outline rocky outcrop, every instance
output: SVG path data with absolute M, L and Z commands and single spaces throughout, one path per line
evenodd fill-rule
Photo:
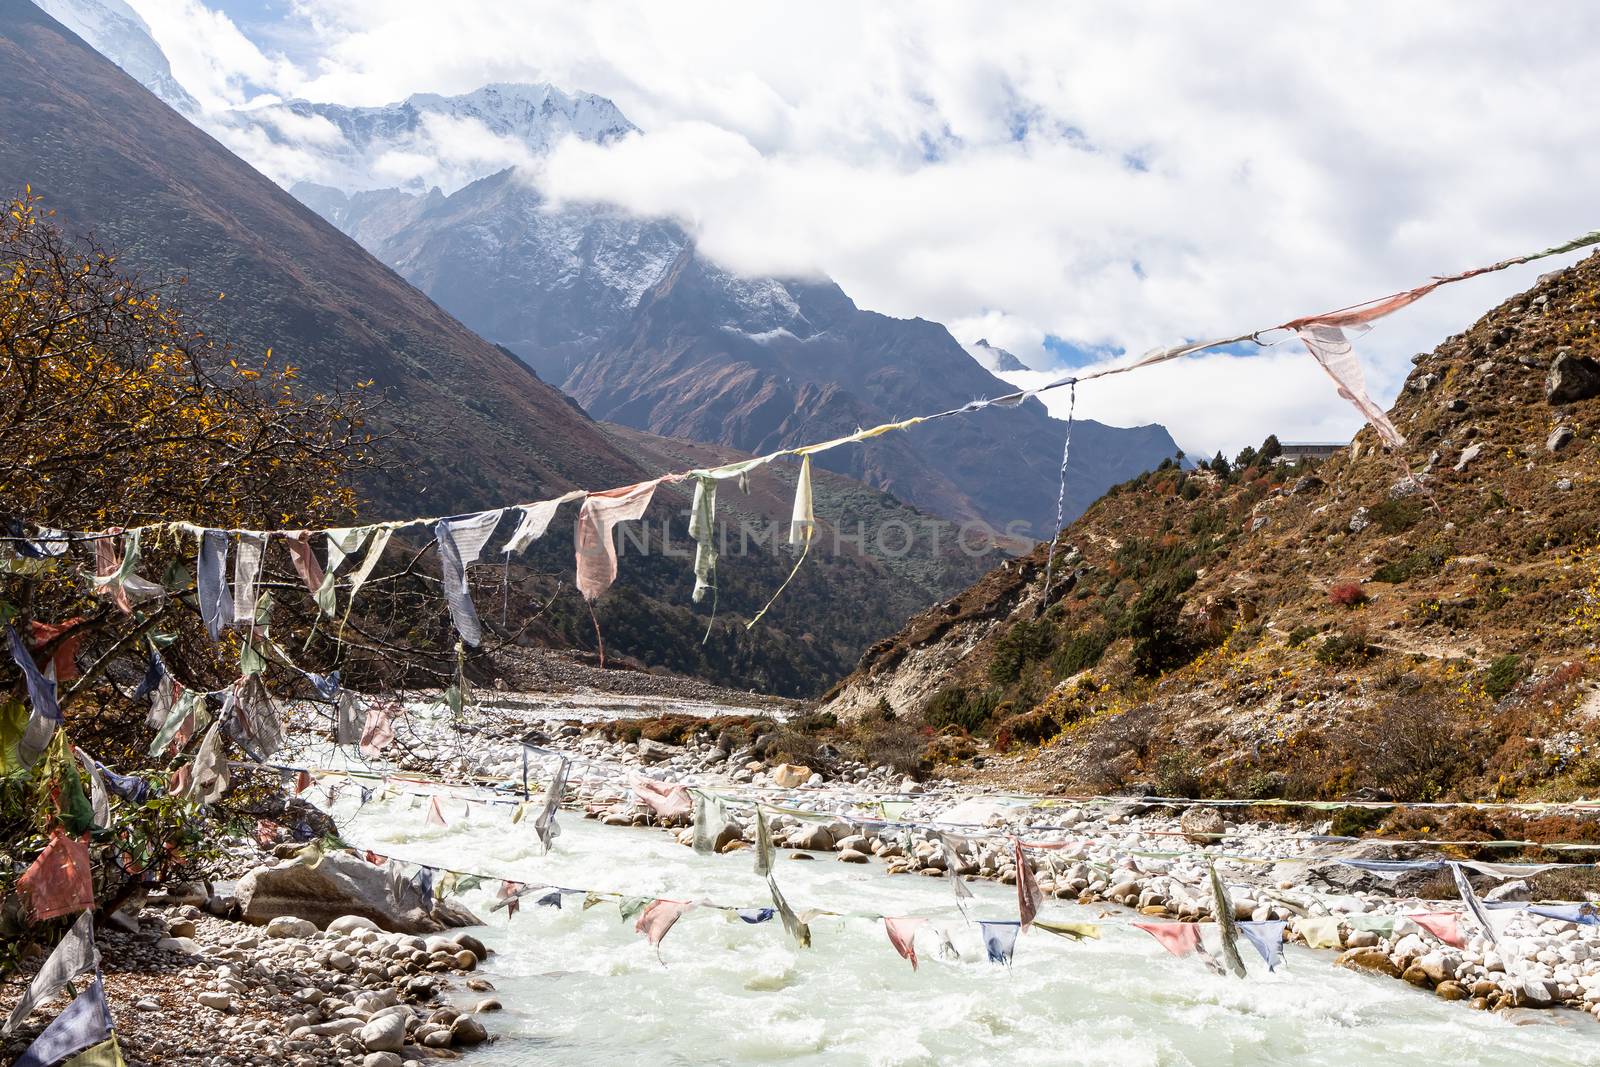
M 453 901 L 435 901 L 430 910 L 424 910 L 413 900 L 398 901 L 387 870 L 345 853 L 326 854 L 315 866 L 296 860 L 287 860 L 274 866 L 256 868 L 239 881 L 234 891 L 245 921 L 271 926 L 272 920 L 293 916 L 321 928 L 345 917 L 360 916 L 386 931 L 413 934 L 432 933 L 455 927 L 478 925 L 482 921 Z

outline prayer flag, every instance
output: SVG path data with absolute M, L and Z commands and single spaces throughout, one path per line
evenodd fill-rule
M 310 595 L 315 599 L 323 583 L 325 575 L 312 550 L 310 543 L 311 530 L 288 531 L 284 534 L 285 544 L 290 554 L 291 564 Z
M 979 921 L 980 932 L 989 962 L 1009 965 L 1014 954 L 1015 945 L 1020 928 L 1020 923 L 1015 921 Z
M 694 906 L 691 902 L 677 901 L 658 898 L 650 902 L 639 915 L 635 925 L 635 931 L 644 934 L 652 947 L 656 948 L 659 960 L 659 944 L 682 915 Z
M 225 577 L 229 547 L 228 537 L 222 530 L 200 530 L 196 577 L 196 587 L 199 610 L 211 639 L 216 642 L 222 629 L 231 623 L 235 616 L 234 604 Z
M 101 979 L 98 973 L 89 986 L 45 1029 L 16 1061 L 13 1067 L 52 1067 L 111 1038 L 113 1026 Z
M 456 519 L 442 519 L 434 525 L 441 562 L 444 593 L 451 617 L 457 631 L 468 645 L 476 647 L 482 640 L 481 625 L 466 582 L 466 567 L 477 560 L 485 543 L 492 534 L 502 515 L 502 508 Z
M 563 757 L 553 777 L 545 796 L 543 806 L 535 821 L 534 829 L 543 846 L 547 854 L 554 838 L 561 834 L 556 818 L 564 792 L 571 764 L 570 760 Z
M 29 897 L 33 919 L 39 923 L 61 915 L 92 909 L 94 905 L 92 870 L 86 842 L 66 835 L 58 829 L 51 832 L 50 842 L 19 879 L 16 886 Z
M 430 799 L 426 819 L 426 825 L 443 827 L 447 825 L 441 810 L 438 796 L 434 795 Z
M 234 608 L 233 621 L 246 627 L 253 627 L 256 621 L 259 574 L 267 542 L 267 535 L 263 533 L 241 532 L 238 537 L 234 574 Z
M 588 494 L 580 511 L 576 531 L 576 583 L 583 596 L 593 602 L 607 590 L 614 581 L 617 573 L 617 556 L 612 532 L 616 523 L 641 519 L 651 502 L 658 480 L 652 480 L 621 488 Z
M 1246 977 L 1246 969 L 1237 947 L 1239 932 L 1232 900 L 1213 863 L 1208 863 L 1210 881 L 1213 894 L 1213 910 L 1221 935 L 1221 943 L 1223 958 L 1229 971 L 1239 978 Z
M 1133 926 L 1150 934 L 1171 954 L 1177 957 L 1183 957 L 1200 947 L 1200 932 L 1197 924 L 1177 922 L 1146 923 L 1136 922 Z
M 1422 912 L 1407 914 L 1409 918 L 1440 941 L 1458 948 L 1465 948 L 1466 941 L 1459 929 L 1459 915 L 1453 912 Z
M 695 584 L 692 593 L 692 600 L 698 604 L 712 585 L 717 555 L 714 537 L 714 520 L 717 488 L 715 479 L 707 476 L 696 477 L 688 534 L 696 543 L 694 562 Z
M 768 886 L 773 900 L 774 906 L 785 929 L 801 948 L 809 948 L 811 944 L 811 936 L 808 924 L 796 916 L 780 892 L 775 881 L 769 873 L 767 877 Z
M 1256 921 L 1238 923 L 1239 931 L 1251 942 L 1267 965 L 1270 972 L 1276 970 L 1277 966 L 1283 962 L 1284 933 L 1288 924 L 1283 921 Z
M 770 831 L 762 807 L 758 804 L 756 808 L 756 826 L 755 873 L 761 876 L 770 876 L 773 867 L 774 849 Z
M 795 497 L 792 511 L 789 541 L 790 546 L 809 545 L 815 530 L 815 524 L 810 454 L 803 455 L 800 471 L 797 480 Z
M 519 506 L 522 516 L 504 550 L 505 555 L 522 552 L 535 540 L 543 536 L 561 504 L 586 497 L 586 492 L 580 490 L 567 493 L 558 498 Z
M 367 715 L 360 742 L 360 752 L 368 758 L 376 759 L 387 746 L 392 743 L 395 737 L 392 720 L 398 711 L 398 707 L 390 702 L 375 700 L 368 704 Z
M 740 909 L 736 911 L 737 916 L 744 922 L 752 925 L 764 923 L 771 920 L 775 914 L 775 909 L 768 907 L 752 908 Z
M 676 818 L 690 814 L 694 805 L 687 787 L 680 784 L 668 784 L 641 777 L 633 782 L 633 795 L 660 819 Z
M 919 967 L 914 944 L 914 933 L 928 920 L 920 917 L 894 918 L 885 916 L 883 920 L 888 938 L 897 952 L 911 963 L 914 971 Z
M 1101 939 L 1101 928 L 1098 924 L 1083 922 L 1049 922 L 1042 920 L 1035 920 L 1033 926 L 1069 940 L 1079 941 L 1087 939 Z
M 1034 920 L 1043 903 L 1043 894 L 1036 881 L 1032 870 L 1023 851 L 1022 843 L 1019 838 L 1013 838 L 1016 884 L 1020 925 L 1021 931 L 1026 931 Z
M 1298 917 L 1294 923 L 1294 930 L 1306 943 L 1308 947 L 1322 949 L 1335 949 L 1341 946 L 1339 930 L 1342 920 L 1340 916 Z
M 93 911 L 84 911 L 60 941 L 34 977 L 11 1012 L 0 1032 L 9 1034 L 30 1014 L 36 1005 L 49 1000 L 72 979 L 96 968 L 99 954 L 94 946 Z

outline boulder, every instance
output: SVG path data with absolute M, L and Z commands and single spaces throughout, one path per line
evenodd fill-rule
M 771 775 L 773 783 L 781 788 L 793 788 L 803 785 L 810 778 L 812 773 L 811 769 L 802 765 L 788 764 L 780 764 L 772 768 Z
M 488 1039 L 487 1029 L 472 1015 L 461 1015 L 450 1024 L 449 1033 L 451 1046 L 474 1046 L 482 1043 Z
M 642 738 L 637 742 L 638 754 L 643 762 L 652 763 L 663 762 L 683 753 L 684 750 L 680 747 L 656 741 L 646 738 Z
M 370 1052 L 387 1052 L 398 1053 L 405 1043 L 406 1016 L 398 1013 L 376 1017 L 356 1031 L 354 1037 Z
M 1201 806 L 1186 808 L 1180 819 L 1180 829 L 1190 843 L 1202 845 L 1212 845 L 1218 843 L 1218 836 L 1224 832 L 1225 826 L 1221 813 L 1215 808 Z
M 1377 947 L 1361 947 L 1345 950 L 1335 961 L 1338 966 L 1356 970 L 1360 970 L 1383 974 L 1392 977 L 1399 977 L 1401 972 L 1387 954 Z
M 1554 428 L 1547 437 L 1546 447 L 1549 452 L 1558 452 L 1570 444 L 1574 436 L 1574 432 L 1570 426 L 1563 424 Z
M 787 847 L 810 851 L 831 851 L 834 847 L 834 840 L 827 827 L 817 824 L 802 824 L 791 831 L 787 839 Z
M 1589 357 L 1574 356 L 1568 352 L 1561 352 L 1552 363 L 1546 380 L 1546 398 L 1549 403 L 1555 405 L 1571 403 L 1591 398 L 1600 395 L 1600 363 Z
M 400 1056 L 393 1052 L 383 1051 L 369 1053 L 362 1062 L 363 1067 L 400 1067 L 404 1062 Z
M 436 901 L 431 911 L 423 911 L 413 898 L 397 901 L 387 868 L 374 865 L 354 855 L 342 852 L 325 855 L 315 868 L 293 860 L 251 870 L 235 887 L 243 920 L 260 925 L 283 916 L 299 917 L 316 926 L 356 917 L 367 919 L 380 929 L 411 934 L 432 933 L 451 927 L 479 925 L 481 920 L 453 901 Z

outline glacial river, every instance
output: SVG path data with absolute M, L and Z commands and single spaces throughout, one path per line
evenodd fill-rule
M 960 919 L 948 881 L 917 876 L 885 877 L 879 866 L 849 865 L 826 854 L 811 862 L 778 860 L 777 881 L 792 907 L 892 914 L 945 914 L 959 959 L 940 959 L 938 937 L 926 926 L 918 935 L 919 971 L 895 954 L 879 921 L 815 917 L 811 950 L 797 949 L 777 921 L 748 926 L 731 914 L 701 908 L 684 916 L 661 944 L 662 962 L 611 901 L 583 911 L 580 896 L 566 896 L 564 908 L 541 907 L 525 896 L 520 914 L 488 913 L 492 885 L 464 899 L 490 922 L 479 933 L 497 953 L 485 968 L 507 1010 L 484 1019 L 500 1040 L 465 1061 L 484 1065 L 829 1065 L 1237 1065 L 1600 1064 L 1600 1027 L 1574 1012 L 1520 1014 L 1520 1020 L 1471 1011 L 1400 984 L 1331 967 L 1332 955 L 1289 946 L 1286 969 L 1270 975 L 1246 944 L 1247 980 L 1213 976 L 1196 958 L 1172 959 L 1143 931 L 1107 924 L 1099 942 L 1069 943 L 1039 930 L 1020 937 L 1012 967 L 988 963 L 975 930 Z M 528 822 L 512 826 L 506 808 L 480 808 L 462 821 L 459 802 L 444 805 L 451 826 L 425 828 L 424 809 L 400 798 L 364 808 L 342 799 L 334 811 L 351 842 L 406 859 L 542 884 L 758 907 L 771 903 L 747 852 L 702 858 L 660 831 L 602 826 L 565 811 L 554 851 L 544 856 Z M 1015 919 L 1014 889 L 975 882 L 974 918 Z M 1045 917 L 1090 918 L 1093 910 L 1051 901 Z

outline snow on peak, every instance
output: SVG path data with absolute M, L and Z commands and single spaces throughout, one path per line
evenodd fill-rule
M 191 116 L 199 110 L 197 102 L 173 76 L 168 60 L 152 36 L 149 26 L 124 0 L 34 0 L 37 6 L 174 108 Z
M 500 83 L 452 96 L 420 92 L 398 102 L 374 107 L 351 106 L 296 100 L 229 112 L 218 118 L 219 136 L 286 185 L 306 180 L 350 192 L 393 187 L 420 193 L 436 186 L 448 193 L 508 167 L 532 165 L 567 136 L 605 145 L 637 129 L 610 100 L 593 94 L 564 91 L 549 84 Z M 276 151 L 259 151 L 262 137 Z

